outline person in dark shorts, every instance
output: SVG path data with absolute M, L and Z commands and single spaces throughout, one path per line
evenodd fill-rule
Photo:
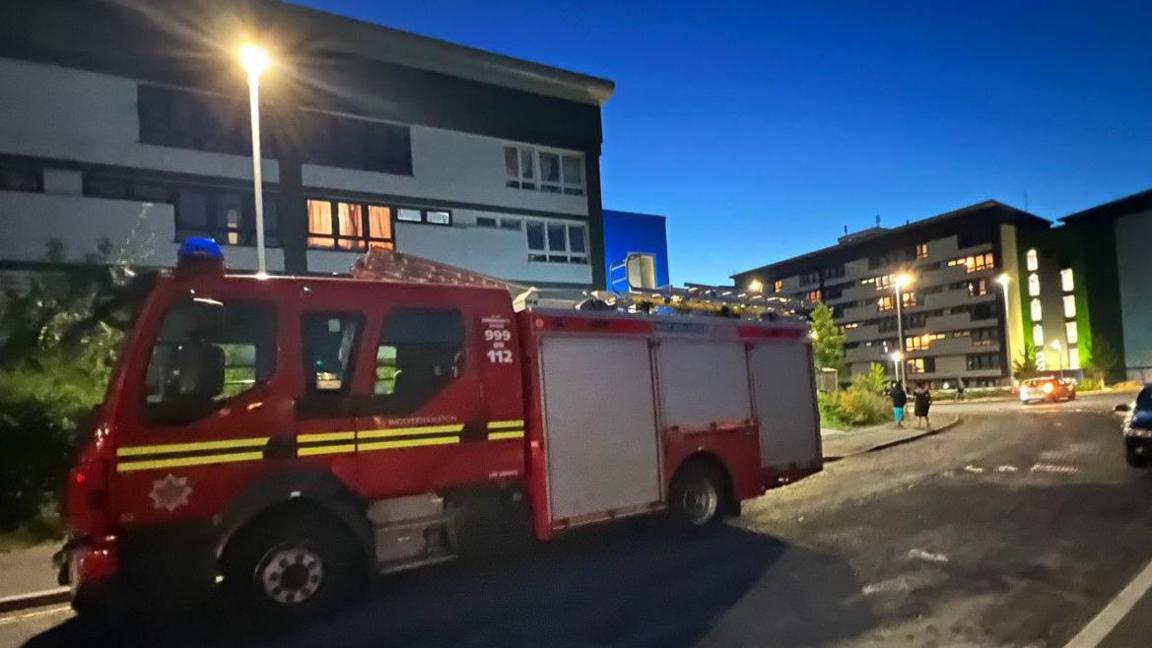
M 927 386 L 924 382 L 919 382 L 913 391 L 914 405 L 914 416 L 916 417 L 917 427 L 921 427 L 920 424 L 922 420 L 925 428 L 931 429 L 929 418 L 929 411 L 932 400 L 931 393 Z
M 907 395 L 902 384 L 898 381 L 894 381 L 889 392 L 889 396 L 892 403 L 894 420 L 897 428 L 902 428 L 905 415 L 905 407 L 907 403 Z

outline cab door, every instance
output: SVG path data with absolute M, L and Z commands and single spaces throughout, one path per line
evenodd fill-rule
M 367 496 L 374 498 L 426 492 L 440 492 L 457 485 L 482 481 L 487 473 L 481 455 L 487 441 L 484 422 L 479 414 L 482 392 L 475 349 L 475 332 L 468 327 L 468 309 L 452 299 L 457 291 L 428 286 L 396 291 L 371 329 L 366 332 L 367 357 L 371 365 L 363 371 L 364 382 L 357 382 L 354 397 L 357 428 L 357 450 L 359 480 Z
M 278 351 L 286 346 L 283 303 L 258 282 L 225 280 L 190 289 L 187 285 L 167 284 L 168 298 L 157 300 L 157 307 L 146 314 L 134 336 L 143 343 L 130 344 L 123 390 L 116 397 L 115 465 L 110 468 L 116 472 L 110 495 L 120 524 L 125 528 L 188 521 L 206 522 L 265 468 L 265 451 L 272 439 L 292 431 L 290 376 Z

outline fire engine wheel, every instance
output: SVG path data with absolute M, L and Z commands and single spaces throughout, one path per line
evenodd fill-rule
M 727 497 L 726 483 L 717 469 L 706 463 L 699 462 L 685 465 L 675 476 L 671 485 L 669 504 L 673 518 L 683 527 L 689 529 L 707 529 L 715 526 L 720 522 Z
M 268 619 L 289 621 L 304 618 L 330 610 L 364 588 L 367 572 L 361 551 L 352 537 L 337 525 L 310 511 L 284 511 L 273 514 L 241 532 L 227 552 L 222 565 L 226 585 Z

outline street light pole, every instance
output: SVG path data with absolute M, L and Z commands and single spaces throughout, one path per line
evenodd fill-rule
M 1012 384 L 1012 350 L 1010 344 L 1010 321 L 1009 288 L 1010 276 L 1006 273 L 1002 273 L 995 279 L 1001 285 L 1004 305 L 1003 332 L 1004 339 L 1005 355 L 1007 359 L 1007 366 L 1005 370 L 1008 375 L 1009 383 Z
M 904 358 L 906 354 L 905 341 L 903 328 L 902 305 L 902 288 L 912 282 L 912 277 L 906 274 L 901 274 L 894 277 L 893 282 L 895 290 L 896 309 L 897 313 L 898 345 L 898 350 L 900 357 L 896 378 L 902 385 L 906 376 L 906 368 L 904 365 Z
M 1053 340 L 1050 346 L 1057 354 L 1059 378 L 1063 380 L 1064 363 L 1062 355 L 1062 346 L 1059 340 Z
M 267 275 L 262 188 L 262 161 L 260 139 L 259 85 L 260 76 L 268 66 L 268 55 L 264 50 L 253 45 L 245 45 L 241 50 L 241 59 L 248 76 L 252 146 L 253 173 L 257 259 L 257 274 L 262 277 Z

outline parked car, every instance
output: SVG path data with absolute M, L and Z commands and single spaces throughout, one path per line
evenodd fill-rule
M 1127 463 L 1132 467 L 1141 468 L 1147 468 L 1152 462 L 1152 385 L 1145 385 L 1138 395 L 1133 403 L 1116 405 L 1113 411 L 1126 414 L 1122 430 L 1124 439 Z
M 1053 402 L 1059 400 L 1074 400 L 1076 396 L 1076 384 L 1074 380 L 1054 377 L 1041 377 L 1022 381 L 1019 391 L 1020 401 L 1025 404 L 1041 401 Z

